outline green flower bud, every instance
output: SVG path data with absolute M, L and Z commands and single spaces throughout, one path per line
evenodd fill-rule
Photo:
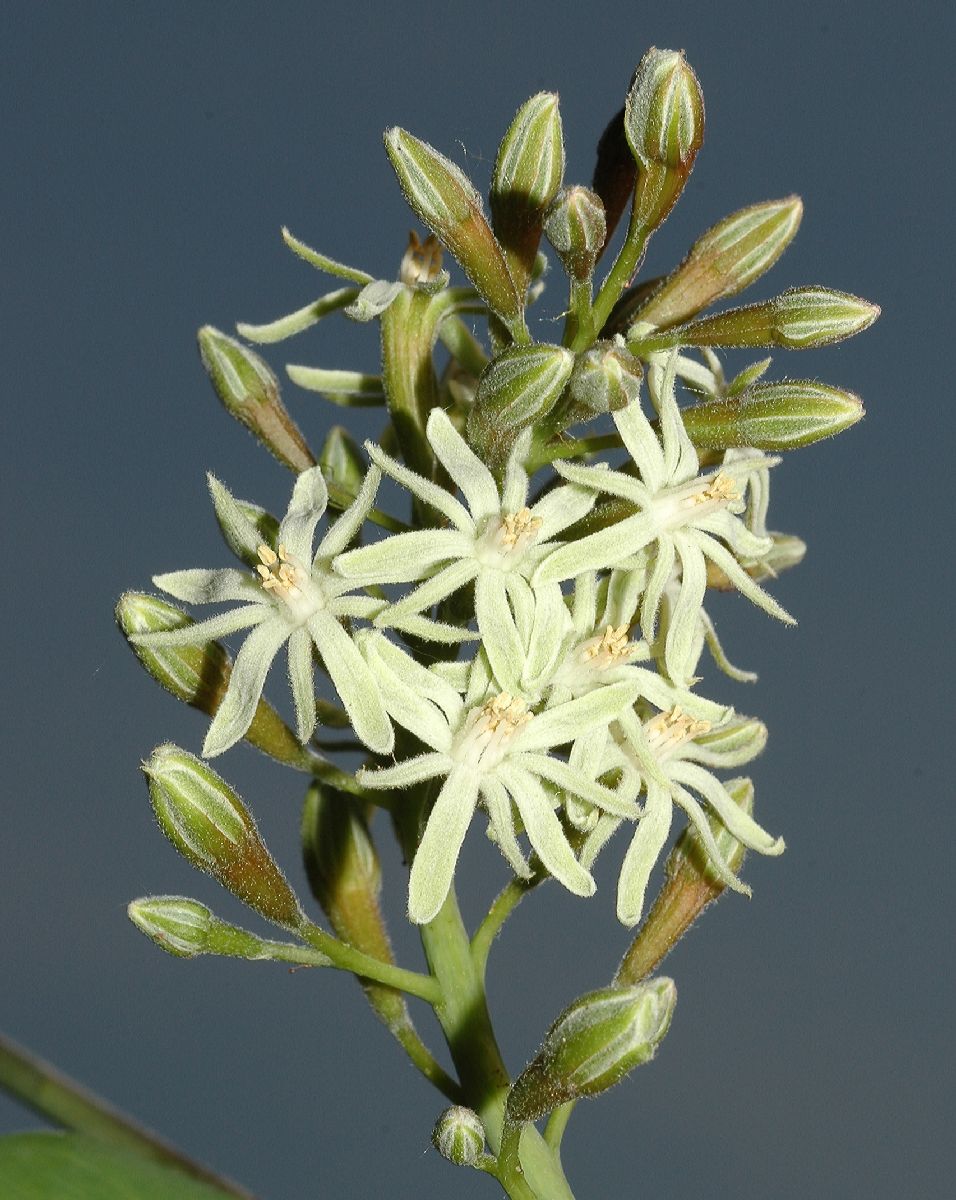
M 267 956 L 266 945 L 263 940 L 249 932 L 221 921 L 205 906 L 191 899 L 175 896 L 154 896 L 132 901 L 128 907 L 128 915 L 137 928 L 164 950 L 176 956 L 189 958 L 204 954 L 214 954 L 247 959 L 257 959 Z
M 302 840 L 308 876 L 313 892 L 339 936 L 366 952 L 375 954 L 388 945 L 378 906 L 381 884 L 380 865 L 360 803 L 354 798 L 314 783 L 308 791 L 302 821 Z M 369 924 L 374 932 L 369 936 Z
M 584 187 L 574 186 L 560 192 L 548 213 L 544 228 L 545 234 L 571 278 L 580 283 L 590 279 L 596 262 L 605 244 L 607 231 L 604 208 L 599 195 Z
M 703 97 L 696 77 L 681 53 L 651 48 L 641 60 L 625 104 L 624 127 L 626 137 L 638 166 L 635 189 L 634 212 L 644 236 L 663 221 L 682 191 L 703 141 L 704 129 Z
M 869 327 L 881 313 L 879 307 L 857 297 L 830 289 L 816 287 L 791 289 L 772 300 L 729 311 L 672 328 L 658 335 L 652 334 L 642 341 L 642 350 L 663 349 L 672 346 L 750 347 L 779 346 L 791 349 L 817 348 L 849 338 Z
M 606 240 L 610 239 L 627 205 L 635 186 L 637 166 L 626 137 L 625 126 L 625 109 L 621 108 L 610 121 L 599 139 L 592 179 L 592 188 L 602 202 L 606 219 Z
M 610 342 L 600 342 L 577 359 L 569 384 L 569 397 L 576 412 L 582 414 L 575 419 L 584 419 L 598 414 L 618 411 L 639 398 L 643 373 L 641 363 L 621 345 Z
M 536 1057 L 514 1082 L 507 1103 L 508 1118 L 517 1122 L 534 1121 L 564 1102 L 603 1092 L 621 1080 L 633 1068 L 651 1060 L 668 1029 L 676 1002 L 676 987 L 671 979 L 660 978 L 628 988 L 610 987 L 587 994 L 572 1003 L 550 1028 Z
M 771 268 L 795 236 L 802 217 L 802 201 L 795 195 L 782 200 L 762 203 L 738 211 L 708 230 L 692 247 L 687 257 L 638 312 L 638 319 L 666 328 L 686 320 L 721 298 L 737 294 Z
M 552 409 L 565 389 L 574 365 L 574 356 L 568 349 L 553 345 L 539 345 L 511 347 L 489 363 L 479 380 L 474 405 L 469 415 L 467 429 L 469 442 L 495 472 L 502 469 L 517 437 L 523 430 L 535 424 Z
M 232 668 L 231 659 L 225 648 L 215 641 L 183 646 L 155 646 L 128 641 L 140 663 L 152 678 L 181 701 L 211 716 L 216 713 L 227 688 Z M 282 763 L 304 770 L 310 770 L 314 760 L 310 752 L 301 746 L 294 734 L 268 702 L 261 698 L 251 724 L 244 737 L 251 744 Z M 194 624 L 193 618 L 174 605 L 156 597 L 130 591 L 121 597 L 116 606 L 116 621 L 128 640 L 132 635 L 176 629 Z
M 485 1130 L 476 1113 L 467 1107 L 455 1106 L 446 1110 L 439 1118 L 432 1132 L 432 1143 L 443 1157 L 456 1165 L 474 1167 L 480 1162 L 485 1150 Z
M 220 400 L 228 412 L 248 428 L 279 461 L 297 473 L 314 466 L 316 460 L 295 423 L 281 401 L 277 379 L 263 359 L 243 345 L 210 326 L 199 329 L 198 337 L 201 359 Z
M 664 885 L 633 943 L 629 948 L 617 972 L 615 983 L 620 986 L 636 986 L 659 966 L 662 960 L 707 907 L 722 894 L 727 884 L 716 874 L 711 857 L 692 823 L 681 834 L 667 860 Z M 715 814 L 709 814 L 707 819 L 722 858 L 734 875 L 739 874 L 746 854 L 745 848 L 727 829 Z M 740 778 L 728 782 L 725 786 L 732 799 L 750 817 L 753 812 L 753 786 L 749 779 Z
M 809 380 L 794 380 L 774 383 L 761 383 L 730 399 L 709 401 L 683 410 L 685 429 L 696 447 L 703 449 L 722 449 L 732 447 L 750 447 L 770 451 L 788 450 L 803 447 L 836 434 L 853 425 L 864 416 L 862 401 L 854 394 L 833 386 Z
M 412 209 L 457 259 L 477 290 L 495 312 L 506 322 L 513 322 L 520 317 L 522 305 L 507 265 L 504 254 L 484 216 L 480 198 L 467 176 L 454 164 L 429 145 L 395 126 L 384 134 L 386 149 L 406 199 Z
M 519 291 L 523 293 L 530 279 L 541 234 L 544 214 L 560 187 L 564 168 L 564 148 L 557 94 L 542 92 L 530 98 L 518 111 L 499 148 L 490 193 L 492 222 L 495 234 L 505 253 L 510 273 Z
M 143 767 L 148 781 L 151 802 L 160 827 L 182 856 L 196 868 L 207 872 L 256 912 L 276 923 L 296 930 L 305 920 L 296 897 L 259 836 L 254 820 L 237 795 L 210 766 L 172 744 L 158 746 Z
M 319 460 L 325 480 L 331 490 L 335 489 L 341 492 L 343 496 L 356 497 L 366 474 L 366 466 L 361 449 L 355 440 L 344 427 L 336 425 L 331 428 L 320 453 Z

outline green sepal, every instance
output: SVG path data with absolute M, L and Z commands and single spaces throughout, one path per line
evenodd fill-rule
M 861 419 L 864 414 L 862 402 L 855 394 L 833 386 L 810 380 L 791 380 L 781 382 L 756 384 L 738 396 L 705 402 L 681 410 L 685 428 L 694 445 L 700 449 L 716 450 L 737 447 L 748 447 L 769 451 L 782 451 L 804 447 L 843 431 Z
M 241 423 L 284 465 L 298 473 L 316 464 L 315 459 L 303 436 L 282 402 L 277 379 L 265 361 L 242 344 L 210 326 L 203 326 L 198 333 L 200 356 L 218 397 L 227 411 Z
M 365 476 L 367 468 L 360 446 L 343 426 L 338 425 L 331 427 L 319 456 L 319 463 L 322 468 L 323 475 L 330 490 L 353 498 L 358 494 Z
M 248 906 L 272 922 L 291 929 L 298 929 L 305 920 L 298 900 L 261 839 L 252 816 L 237 795 L 209 765 L 171 743 L 157 747 L 143 765 L 153 809 L 160 827 L 181 855 L 197 869 L 207 872 Z

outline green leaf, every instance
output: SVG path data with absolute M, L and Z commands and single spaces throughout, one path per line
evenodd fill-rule
M 78 1134 L 28 1133 L 0 1138 L 0 1194 L 10 1200 L 171 1200 L 223 1200 L 236 1194 L 191 1178 L 179 1170 L 154 1163 L 134 1153 L 108 1147 L 93 1139 Z

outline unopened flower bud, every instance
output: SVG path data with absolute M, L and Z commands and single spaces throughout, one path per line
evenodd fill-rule
M 481 376 L 467 426 L 469 441 L 494 471 L 503 468 L 516 438 L 523 430 L 537 422 L 551 410 L 564 390 L 574 366 L 574 355 L 567 349 L 556 345 L 539 344 L 509 348 L 491 362 Z
M 199 869 L 207 872 L 250 907 L 272 922 L 295 929 L 305 920 L 298 901 L 260 837 L 253 818 L 234 791 L 207 764 L 175 746 L 168 743 L 157 748 L 144 765 L 151 801 L 160 827 L 182 856 Z
M 193 618 L 174 605 L 156 597 L 142 593 L 126 592 L 116 605 L 116 620 L 138 660 L 151 677 L 181 701 L 211 716 L 217 711 L 227 688 L 232 668 L 231 658 L 223 646 L 215 641 L 179 646 L 165 646 L 130 640 L 133 635 L 171 630 L 194 624 Z M 252 722 L 244 737 L 248 742 L 280 762 L 309 771 L 314 761 L 311 752 L 304 748 L 273 707 L 265 699 L 260 699 Z
M 599 196 L 591 190 L 581 186 L 574 186 L 561 191 L 551 206 L 544 226 L 545 234 L 571 278 L 579 282 L 586 282 L 591 276 L 596 262 L 606 241 L 607 229 L 604 207 Z
M 727 884 L 717 875 L 710 854 L 691 823 L 678 838 L 666 862 L 665 883 L 619 968 L 615 980 L 618 985 L 636 985 L 649 976 L 707 906 L 723 893 Z M 721 857 L 733 874 L 738 875 L 747 850 L 715 814 L 711 813 L 707 819 Z M 749 779 L 740 778 L 728 782 L 725 787 L 729 795 L 748 817 L 753 814 L 753 786 Z
M 334 491 L 340 492 L 343 497 L 354 498 L 360 490 L 367 469 L 361 448 L 355 440 L 343 426 L 335 425 L 330 430 L 320 453 L 319 460 L 325 480 L 330 490 L 330 500 Z
M 432 1132 L 432 1144 L 444 1158 L 457 1165 L 475 1167 L 485 1152 L 485 1133 L 483 1125 L 475 1112 L 463 1106 L 455 1106 L 446 1110 L 439 1118 Z
M 221 921 L 205 906 L 191 899 L 175 896 L 152 896 L 130 902 L 127 911 L 130 919 L 140 930 L 161 948 L 176 956 L 189 958 L 204 954 L 214 954 L 255 960 L 264 956 L 265 945 L 262 939 L 245 930 Z
M 530 279 L 541 234 L 544 214 L 560 187 L 564 168 L 564 148 L 557 94 L 542 92 L 530 98 L 518 111 L 499 148 L 490 193 L 492 220 L 495 234 L 505 253 L 510 271 L 520 293 L 524 291 Z
M 550 1028 L 536 1057 L 514 1082 L 507 1105 L 509 1119 L 520 1122 L 534 1121 L 564 1102 L 603 1092 L 621 1080 L 633 1068 L 651 1060 L 668 1029 L 676 1002 L 676 987 L 671 979 L 660 978 L 630 987 L 611 987 L 590 993 L 573 1002 Z
M 374 913 L 376 932 L 382 929 L 377 900 L 381 889 L 380 863 L 361 806 L 355 798 L 316 783 L 309 788 L 302 820 L 302 840 L 310 886 L 337 934 L 366 952 L 372 953 L 381 948 L 372 946 L 359 930 Z
M 710 401 L 687 408 L 682 413 L 687 434 L 699 449 L 715 449 L 749 447 L 770 451 L 788 450 L 803 447 L 836 434 L 853 425 L 864 416 L 862 402 L 854 393 L 812 380 L 790 380 L 773 383 L 759 383 L 731 399 Z
M 650 336 L 644 344 L 647 349 L 663 349 L 671 346 L 750 347 L 779 346 L 790 349 L 816 348 L 844 340 L 866 329 L 880 315 L 879 307 L 852 295 L 820 287 L 791 289 L 771 300 L 699 319 Z
M 276 377 L 263 359 L 240 343 L 210 326 L 199 329 L 198 338 L 201 358 L 216 392 L 227 411 L 248 428 L 279 461 L 297 473 L 314 466 L 316 461 L 301 433 L 282 402 Z
M 644 236 L 663 221 L 682 191 L 703 141 L 704 129 L 703 97 L 696 76 L 680 52 L 651 48 L 641 60 L 625 105 L 624 127 L 627 139 L 638 165 L 634 204 Z
M 636 314 L 638 319 L 666 328 L 686 320 L 721 298 L 737 294 L 771 268 L 795 236 L 802 217 L 802 201 L 795 195 L 782 200 L 765 202 L 738 211 L 711 228 L 695 242 L 686 258 Z
M 577 412 L 581 414 L 577 419 L 620 410 L 639 398 L 643 373 L 641 363 L 621 345 L 609 342 L 599 342 L 576 361 L 569 385 L 569 397 Z
M 493 310 L 506 322 L 519 319 L 522 305 L 503 253 L 484 215 L 479 195 L 466 175 L 454 164 L 429 145 L 396 126 L 385 133 L 386 149 L 406 199 L 412 209 L 456 258 L 475 287 Z

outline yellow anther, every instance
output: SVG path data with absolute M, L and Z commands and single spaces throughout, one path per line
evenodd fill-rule
M 399 273 L 400 281 L 408 285 L 435 280 L 440 273 L 442 264 L 442 249 L 435 235 L 431 234 L 422 242 L 415 231 L 410 231 L 408 245 L 402 260 Z
M 507 735 L 532 720 L 533 713 L 528 712 L 525 700 L 508 692 L 501 692 L 483 706 L 482 711 L 485 727 L 490 733 L 500 730 Z
M 292 597 L 300 594 L 298 583 L 300 572 L 298 564 L 288 553 L 284 544 L 280 543 L 277 553 L 265 544 L 261 544 L 257 549 L 260 562 L 256 567 L 264 589 L 268 591 L 275 591 Z
M 608 624 L 602 637 L 590 639 L 585 645 L 582 654 L 582 660 L 588 662 L 600 659 L 595 665 L 602 667 L 613 665 L 631 656 L 637 646 L 628 639 L 628 624 L 623 624 L 616 628 Z
M 542 526 L 542 518 L 533 515 L 529 507 L 524 507 L 516 513 L 509 513 L 502 516 L 499 537 L 501 543 L 510 549 L 515 548 L 520 542 L 531 539 Z
M 708 502 L 730 502 L 740 498 L 740 494 L 736 489 L 736 484 L 734 478 L 726 473 L 720 471 L 710 482 L 707 487 L 696 494 L 693 499 L 693 504 L 700 504 Z
M 711 727 L 710 722 L 703 720 L 697 720 L 684 713 L 676 704 L 672 709 L 658 714 L 645 725 L 645 731 L 651 743 L 657 748 L 673 748 L 709 731 Z

